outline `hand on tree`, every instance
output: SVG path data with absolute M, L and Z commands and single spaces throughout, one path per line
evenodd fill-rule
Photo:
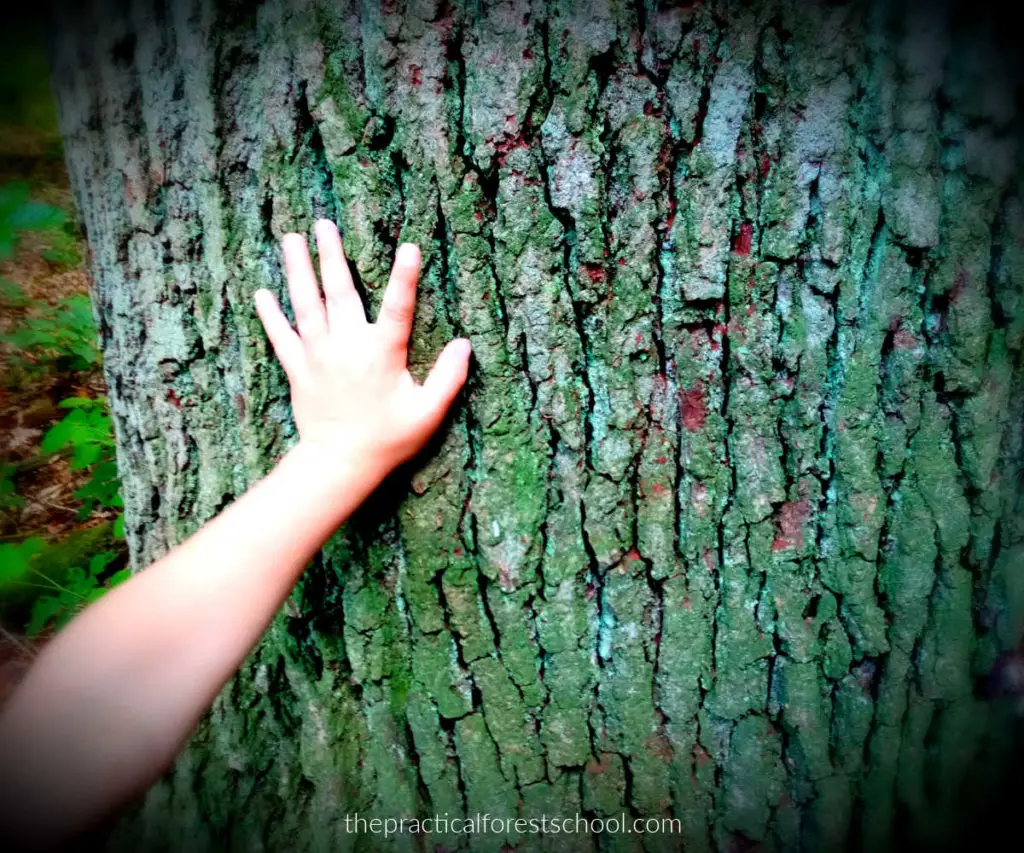
M 331 221 L 320 219 L 315 226 L 323 291 L 322 297 L 304 236 L 294 233 L 286 234 L 282 241 L 288 286 L 298 330 L 292 328 L 271 291 L 260 290 L 255 293 L 257 311 L 277 356 L 289 378 L 293 410 L 302 443 L 325 448 L 329 455 L 380 467 L 382 476 L 417 453 L 437 429 L 467 376 L 470 342 L 462 338 L 449 341 L 423 384 L 417 383 L 407 369 L 407 351 L 414 313 L 421 252 L 414 243 L 400 244 L 376 322 L 368 322 L 348 267 L 338 230 Z
M 166 770 L 201 716 L 268 626 L 313 554 L 394 467 L 413 456 L 436 430 L 466 378 L 470 348 L 464 338 L 449 342 L 422 386 L 412 379 L 406 365 L 420 255 L 412 243 L 400 247 L 376 324 L 368 324 L 351 278 L 336 227 L 328 221 L 317 222 L 324 301 L 302 235 L 288 234 L 283 242 L 288 281 L 298 329 L 294 331 L 269 291 L 256 293 L 258 311 L 288 378 L 301 441 L 261 481 L 168 554 L 85 609 L 44 650 L 0 717 L 0 830 L 39 845 L 71 836 L 146 788 Z

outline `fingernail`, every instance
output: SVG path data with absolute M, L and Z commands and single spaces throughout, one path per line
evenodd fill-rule
M 254 301 L 258 304 L 268 304 L 272 297 L 269 291 L 265 289 L 256 290 L 253 295 Z
M 461 351 L 461 356 L 468 358 L 472 352 L 472 346 L 471 341 L 467 338 L 456 339 Z
M 318 233 L 326 233 L 326 235 L 330 235 L 332 231 L 338 230 L 336 224 L 332 221 L 325 218 L 321 218 L 316 221 L 315 226 L 315 231 Z
M 399 245 L 396 254 L 396 263 L 400 263 L 404 265 L 413 265 L 417 263 L 419 258 L 419 247 L 414 243 L 403 243 Z

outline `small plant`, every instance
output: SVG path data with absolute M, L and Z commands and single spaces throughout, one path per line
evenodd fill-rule
M 119 508 L 124 506 L 120 496 L 114 450 L 114 437 L 106 398 L 71 397 L 60 402 L 60 407 L 71 410 L 62 420 L 49 429 L 43 438 L 40 449 L 48 454 L 70 449 L 72 471 L 92 467 L 91 480 L 74 492 L 74 496 L 83 503 L 78 516 L 83 519 L 90 515 L 95 506 Z
M 30 573 L 32 559 L 46 549 L 46 544 L 40 537 L 30 537 L 17 544 L 0 544 L 0 589 L 19 582 Z
M 40 596 L 35 603 L 25 632 L 32 638 L 48 628 L 59 630 L 82 608 L 125 580 L 130 576 L 130 569 L 124 568 L 110 575 L 104 580 L 105 569 L 118 557 L 117 552 L 103 551 L 92 556 L 87 569 L 76 567 L 70 571 L 63 584 L 54 582 L 42 576 L 54 589 L 53 593 Z
M 34 304 L 41 312 L 40 316 L 26 318 L 21 325 L 3 339 L 15 345 L 21 351 L 14 359 L 25 362 L 25 356 L 30 356 L 38 362 L 49 360 L 56 362 L 57 369 L 76 371 L 95 369 L 101 364 L 101 357 L 89 297 L 79 294 L 63 300 L 55 309 L 39 303 Z
M 63 228 L 68 221 L 68 216 L 64 211 L 56 207 L 30 199 L 29 185 L 21 180 L 0 185 L 0 261 L 9 258 L 13 255 L 17 234 L 23 231 L 55 231 Z
M 0 300 L 6 307 L 13 308 L 24 308 L 31 304 L 31 300 L 27 297 L 21 287 L 16 283 L 6 279 L 0 278 Z
M 0 461 L 0 513 L 7 513 L 24 505 L 24 500 L 16 492 L 14 477 L 16 470 L 16 466 Z
M 35 636 L 48 629 L 58 629 L 68 622 L 80 609 L 129 577 L 131 570 L 124 568 L 110 573 L 109 567 L 119 556 L 117 552 L 105 550 L 91 556 L 87 567 L 74 566 L 58 580 L 37 566 L 51 547 L 38 537 L 31 537 L 20 543 L 0 545 L 0 590 L 27 587 L 44 591 L 34 599 L 26 631 L 29 636 Z

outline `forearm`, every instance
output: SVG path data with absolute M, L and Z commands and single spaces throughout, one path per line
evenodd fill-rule
M 178 548 L 88 608 L 45 649 L 0 720 L 0 755 L 11 784 L 24 793 L 25 805 L 45 812 L 49 829 L 76 830 L 150 784 L 164 771 L 201 716 L 269 624 L 310 558 L 343 520 L 369 495 L 382 477 L 368 459 L 341 462 L 325 456 L 322 448 L 300 444 L 262 481 Z M 36 821 L 23 807 L 19 819 Z

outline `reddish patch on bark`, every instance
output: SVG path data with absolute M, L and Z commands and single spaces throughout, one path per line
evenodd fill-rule
M 699 745 L 694 745 L 693 752 L 694 762 L 698 768 L 702 768 L 710 764 L 714 763 L 712 758 L 708 752 L 704 748 Z
M 661 465 L 666 464 L 668 460 L 666 456 L 660 456 L 654 459 L 655 464 Z
M 666 222 L 666 230 L 670 230 L 673 225 L 676 213 L 677 204 L 675 198 L 669 200 L 669 213 Z
M 686 429 L 691 432 L 699 431 L 703 426 L 706 420 L 707 412 L 703 383 L 698 381 L 691 389 L 680 391 L 680 404 L 683 423 Z
M 125 203 L 128 208 L 134 206 L 136 199 L 136 194 L 134 186 L 126 176 L 123 182 L 123 194 Z
M 606 280 L 606 274 L 604 269 L 599 266 L 591 264 L 584 264 L 583 268 L 590 281 L 595 284 L 603 282 Z
M 752 225 L 749 223 L 742 223 L 741 225 L 733 247 L 736 254 L 746 256 L 750 254 L 752 242 Z
M 642 558 L 640 554 L 636 548 L 632 548 L 624 555 L 623 560 L 625 562 L 634 562 L 642 560 Z
M 955 301 L 960 294 L 965 290 L 969 282 L 969 274 L 962 266 L 958 266 L 954 279 L 954 284 L 949 296 L 950 302 Z
M 624 257 L 620 257 L 617 261 L 618 266 L 625 266 L 626 264 L 626 260 Z
M 498 162 L 500 166 L 504 166 L 507 155 L 514 150 L 521 147 L 528 148 L 529 145 L 521 130 L 517 135 L 503 139 L 495 145 L 495 149 L 498 156 Z M 534 181 L 524 180 L 525 184 L 533 183 L 538 185 L 539 181 Z M 514 119 L 514 116 L 510 118 Z
M 596 594 L 596 590 L 593 584 L 588 584 L 585 593 L 585 600 L 589 601 L 593 599 Z
M 714 572 L 717 566 L 716 556 L 715 551 L 709 548 L 704 550 L 703 555 L 702 555 L 706 566 L 709 572 Z
M 707 488 L 701 482 L 695 482 L 691 488 L 691 499 L 695 507 L 695 510 L 698 518 L 702 518 L 706 517 L 708 509 L 707 498 Z
M 497 153 L 504 155 L 509 153 L 513 150 L 520 147 L 528 147 L 528 143 L 521 132 L 514 136 L 508 137 L 497 143 L 495 146 Z
M 686 595 L 683 600 L 681 604 L 682 609 L 689 611 L 693 609 L 692 601 L 690 596 Z
M 461 556 L 463 553 L 463 549 L 460 547 L 456 547 L 452 553 L 456 556 Z
M 902 328 L 895 333 L 893 340 L 894 347 L 899 350 L 910 350 L 915 348 L 917 342 L 913 334 Z
M 442 36 L 442 40 L 445 45 L 449 44 L 451 34 L 454 27 L 454 15 L 452 10 L 448 8 L 443 15 L 437 20 L 436 25 Z
M 766 176 L 770 170 L 771 166 L 771 162 L 770 158 L 766 155 L 762 155 L 760 167 L 761 169 L 761 174 L 762 178 Z
M 413 86 L 420 86 L 422 83 L 421 67 L 413 63 L 410 67 L 410 81 Z
M 499 570 L 499 582 L 501 587 L 506 590 L 515 590 L 518 586 L 517 580 L 512 574 L 510 569 L 506 566 L 502 565 Z
M 648 752 L 659 758 L 667 764 L 673 759 L 673 751 L 669 742 L 660 732 L 657 732 L 644 741 L 644 746 Z
M 780 509 L 777 519 L 777 525 L 778 531 L 771 547 L 774 552 L 791 548 L 801 549 L 804 545 L 803 528 L 810 515 L 810 507 L 806 498 L 799 501 L 784 503 Z
M 181 401 L 178 397 L 173 389 L 168 389 L 166 396 L 166 400 L 174 406 L 175 408 L 180 410 L 182 406 Z
M 652 494 L 657 495 L 665 494 L 669 491 L 666 486 L 660 483 L 656 483 L 651 487 Z
M 244 395 L 240 393 L 234 396 L 234 401 L 236 406 L 236 410 L 240 419 L 244 420 L 246 412 L 246 404 Z
M 531 47 L 527 46 L 522 52 L 523 59 L 530 60 L 534 59 L 534 55 Z

